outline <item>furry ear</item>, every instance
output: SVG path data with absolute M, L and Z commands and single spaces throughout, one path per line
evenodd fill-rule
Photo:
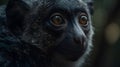
M 28 12 L 30 9 L 30 7 L 22 0 L 9 0 L 9 1 L 6 8 L 7 24 L 6 22 L 6 24 L 11 31 L 14 32 L 16 29 L 18 33 L 19 33 L 23 24 L 23 19 L 24 21 L 25 16 Z
M 91 14 L 95 13 L 94 12 L 94 6 L 93 5 L 94 1 L 92 0 L 82 0 L 86 3 L 87 3 L 88 6 Z

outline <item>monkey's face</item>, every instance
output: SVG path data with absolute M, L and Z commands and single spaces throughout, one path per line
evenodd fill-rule
M 67 60 L 71 60 L 72 61 L 77 60 L 82 56 L 88 52 L 85 52 L 90 50 L 86 50 L 91 46 L 92 33 L 93 34 L 91 22 L 90 13 L 87 5 L 83 2 L 79 0 L 54 0 L 56 1 L 51 1 L 45 2 L 47 3 L 42 5 L 44 6 L 36 6 L 38 7 L 33 9 L 33 10 L 37 10 L 33 12 L 35 13 L 37 18 L 31 23 L 32 24 L 27 24 L 27 28 L 26 26 L 25 31 L 23 34 L 23 36 L 22 38 L 27 42 L 32 43 L 30 44 L 35 45 L 43 50 L 45 50 L 47 52 L 52 52 L 51 54 L 57 53 L 58 54 L 62 56 Z M 29 23 L 31 21 L 27 22 Z

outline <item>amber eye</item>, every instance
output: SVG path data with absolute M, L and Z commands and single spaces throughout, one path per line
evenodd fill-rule
M 53 15 L 51 18 L 51 23 L 56 26 L 60 26 L 64 24 L 65 22 L 62 16 L 60 15 Z
M 80 15 L 79 19 L 79 23 L 84 26 L 86 26 L 88 23 L 88 17 L 84 14 L 82 15 Z

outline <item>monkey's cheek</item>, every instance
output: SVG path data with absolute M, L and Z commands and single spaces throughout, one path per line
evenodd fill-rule
M 66 60 L 71 61 L 77 61 L 85 52 L 87 44 L 86 43 L 82 44 L 77 44 L 69 42 L 65 43 L 64 42 L 62 43 L 58 46 L 57 45 L 56 52 L 57 52 L 65 58 Z

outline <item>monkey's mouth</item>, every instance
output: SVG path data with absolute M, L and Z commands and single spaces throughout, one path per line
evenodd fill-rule
M 83 43 L 79 42 L 81 43 L 76 43 L 72 41 L 66 40 L 62 42 L 60 42 L 62 43 L 58 45 L 56 49 L 56 51 L 62 55 L 66 60 L 73 61 L 77 61 L 85 52 L 87 47 L 87 43 L 84 41 Z

